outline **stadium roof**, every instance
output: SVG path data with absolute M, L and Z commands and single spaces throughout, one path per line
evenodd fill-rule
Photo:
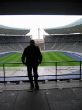
M 82 33 L 82 18 L 80 18 L 80 19 L 68 25 L 59 27 L 57 28 L 48 28 L 43 30 L 49 34 L 69 34 L 73 33 L 71 34 L 76 33 Z
M 26 29 L 16 28 L 9 27 L 1 25 L 0 26 L 0 35 L 25 35 L 29 33 L 30 31 L 30 29 Z

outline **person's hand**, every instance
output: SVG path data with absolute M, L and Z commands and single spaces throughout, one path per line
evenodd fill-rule
M 27 65 L 25 64 L 27 63 L 23 62 L 24 65 Z
M 41 64 L 41 61 L 37 62 L 40 64 Z

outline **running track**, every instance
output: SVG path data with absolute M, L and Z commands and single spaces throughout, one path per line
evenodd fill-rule
M 73 58 L 77 61 L 82 61 L 82 56 L 79 55 L 75 53 L 64 52 L 65 55 L 69 55 L 68 56 Z

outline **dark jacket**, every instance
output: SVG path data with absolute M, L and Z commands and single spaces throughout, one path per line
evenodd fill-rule
M 22 56 L 22 60 L 23 64 L 28 65 L 26 66 L 33 65 L 37 65 L 38 66 L 42 61 L 42 55 L 38 46 L 33 45 L 29 45 L 31 46 L 26 47 L 23 52 Z

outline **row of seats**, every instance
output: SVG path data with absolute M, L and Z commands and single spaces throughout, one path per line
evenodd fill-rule
M 0 36 L 0 52 L 14 51 L 23 51 L 25 47 L 29 45 L 30 40 L 30 36 Z
M 58 35 L 60 36 L 56 35 L 57 36 L 51 35 L 53 36 L 49 35 L 51 36 L 45 36 L 44 41 L 45 46 L 45 50 L 56 50 L 69 51 L 78 52 L 82 53 L 82 35 L 60 35 L 62 36 Z
M 57 42 L 55 43 L 59 42 L 64 43 L 77 42 L 82 42 L 82 34 L 71 34 L 73 35 L 70 34 L 68 35 L 47 35 L 44 37 L 44 41 L 50 43 L 48 42 L 52 43 L 50 42 Z
M 6 43 L 4 44 L 9 43 L 14 43 L 25 42 L 29 42 L 30 38 L 30 36 L 1 36 L 0 34 L 0 44 L 3 43 L 1 44 Z

